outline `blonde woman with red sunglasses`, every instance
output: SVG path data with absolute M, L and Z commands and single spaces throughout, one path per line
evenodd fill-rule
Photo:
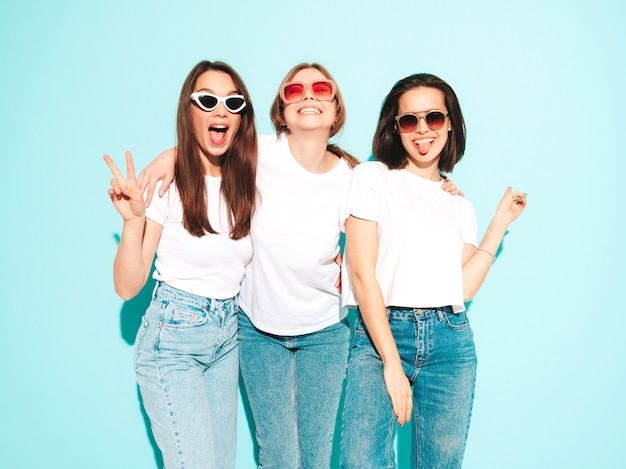
M 270 116 L 278 134 L 260 137 L 257 182 L 262 201 L 253 221 L 255 255 L 247 271 L 240 295 L 240 366 L 256 429 L 260 467 L 328 469 L 330 465 L 334 431 L 345 374 L 349 349 L 350 331 L 336 285 L 341 268 L 335 261 L 339 253 L 339 207 L 356 160 L 335 146 L 329 146 L 328 140 L 340 131 L 345 121 L 345 107 L 341 94 L 328 71 L 319 64 L 300 64 L 289 71 L 282 83 L 272 105 Z
M 239 297 L 240 311 L 239 318 L 240 366 L 246 393 L 251 407 L 259 450 L 258 467 L 280 469 L 290 468 L 325 469 L 330 467 L 333 439 L 349 352 L 350 332 L 345 309 L 341 309 L 338 279 L 341 273 L 338 263 L 340 234 L 339 211 L 353 168 L 359 161 L 327 141 L 340 131 L 345 121 L 345 106 L 340 92 L 330 74 L 322 65 L 302 63 L 291 69 L 279 87 L 269 114 L 277 134 L 260 136 L 257 178 L 260 202 L 253 216 L 251 233 L 255 255 L 246 270 Z M 171 152 L 161 156 L 142 175 L 147 186 L 167 172 L 173 157 Z

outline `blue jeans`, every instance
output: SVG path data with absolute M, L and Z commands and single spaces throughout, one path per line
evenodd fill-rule
M 399 351 L 404 371 L 413 386 L 412 443 L 412 468 L 452 469 L 461 467 L 472 411 L 477 362 L 472 332 L 465 312 L 454 314 L 450 307 L 427 309 L 387 308 L 391 329 Z M 394 442 L 398 423 L 383 379 L 383 366 L 359 314 L 355 326 L 355 336 L 348 367 L 345 402 L 342 423 L 341 459 L 343 468 L 396 468 Z
M 144 406 L 149 417 L 155 439 L 162 453 L 166 469 L 184 468 L 199 469 L 219 468 L 230 469 L 235 468 L 238 383 L 237 298 L 218 300 L 197 296 L 157 282 L 151 304 L 144 316 L 135 344 L 135 368 Z
M 256 440 L 259 447 L 259 468 L 270 469 L 328 469 L 330 465 L 334 432 L 346 369 L 350 338 L 349 326 L 345 320 L 314 333 L 295 336 L 278 336 L 265 333 L 255 328 L 244 312 L 240 310 L 240 366 L 256 429 Z

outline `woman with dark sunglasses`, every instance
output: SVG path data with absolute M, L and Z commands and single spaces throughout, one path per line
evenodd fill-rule
M 136 338 L 135 365 L 141 396 L 166 468 L 218 468 L 231 469 L 235 468 L 238 370 L 238 351 L 237 296 L 246 267 L 252 256 L 250 221 L 256 202 L 255 183 L 257 144 L 253 110 L 247 89 L 237 73 L 225 63 L 204 61 L 196 65 L 188 75 L 181 90 L 177 119 L 178 155 L 175 165 L 175 183 L 147 208 L 135 176 L 131 152 L 126 153 L 127 177 L 122 174 L 108 155 L 104 157 L 113 174 L 109 196 L 124 220 L 123 230 L 114 264 L 115 291 L 125 300 L 135 296 L 146 283 L 156 252 L 155 271 L 156 287 Z
M 470 420 L 476 373 L 476 354 L 464 304 L 476 294 L 487 274 L 507 228 L 526 208 L 526 195 L 508 187 L 481 242 L 477 244 L 477 224 L 472 204 L 462 197 L 451 197 L 441 190 L 441 172 L 451 172 L 465 151 L 465 125 L 456 94 L 446 82 L 433 75 L 419 74 L 410 76 L 396 83 L 384 101 L 373 143 L 373 152 L 378 161 L 365 163 L 355 168 L 340 219 L 345 220 L 346 246 L 343 273 L 343 304 L 358 307 L 354 342 L 349 361 L 343 417 L 341 461 L 344 468 L 395 468 L 394 440 L 397 427 L 413 419 L 412 468 L 461 468 Z

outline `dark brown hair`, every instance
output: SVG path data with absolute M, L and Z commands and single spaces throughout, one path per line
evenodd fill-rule
M 232 78 L 238 94 L 245 96 L 246 106 L 240 113 L 241 119 L 239 128 L 231 146 L 221 158 L 221 192 L 231 213 L 230 226 L 230 238 L 239 239 L 248 235 L 250 230 L 250 219 L 255 208 L 256 190 L 257 140 L 252 102 L 244 82 L 234 69 L 222 62 L 201 61 L 191 70 L 182 86 L 177 113 L 177 134 L 178 140 L 175 170 L 175 182 L 180 195 L 183 208 L 183 223 L 186 230 L 194 236 L 201 237 L 208 233 L 216 234 L 209 221 L 207 209 L 208 205 L 203 165 L 201 160 L 203 151 L 194 132 L 191 111 L 191 95 L 198 79 L 202 74 L 210 70 L 224 72 Z
M 270 110 L 270 118 L 272 123 L 278 134 L 283 133 L 290 133 L 285 123 L 284 116 L 285 106 L 280 96 L 280 92 L 277 92 Z M 346 117 L 345 106 L 341 92 L 337 86 L 335 99 L 336 107 L 336 121 L 329 134 L 329 139 L 339 133 L 345 123 Z M 322 73 L 327 79 L 335 81 L 325 67 L 317 63 L 300 63 L 292 68 L 287 74 L 281 83 L 279 89 L 286 83 L 292 80 L 295 75 L 302 70 L 309 69 L 315 69 Z M 350 167 L 356 166 L 360 162 L 355 157 L 345 151 L 335 144 L 328 144 L 327 150 L 340 158 L 344 158 Z
M 450 85 L 435 75 L 421 73 L 409 76 L 397 82 L 386 97 L 381 110 L 378 124 L 373 141 L 373 153 L 376 158 L 387 165 L 391 169 L 402 169 L 408 164 L 408 157 L 396 128 L 395 118 L 398 114 L 399 102 L 400 97 L 406 92 L 419 87 L 426 87 L 438 89 L 443 93 L 448 114 L 452 126 L 447 143 L 440 153 L 439 166 L 439 171 L 452 172 L 455 165 L 462 157 L 464 153 L 466 140 L 466 129 L 458 98 Z

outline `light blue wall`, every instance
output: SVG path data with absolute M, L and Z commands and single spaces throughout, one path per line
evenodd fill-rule
M 452 177 L 476 207 L 482 231 L 507 183 L 528 193 L 530 207 L 505 238 L 502 253 L 470 310 L 479 354 L 479 376 L 465 468 L 613 468 L 625 466 L 626 416 L 622 289 L 626 274 L 623 178 L 626 170 L 624 144 L 626 5 L 616 1 L 433 2 L 319 0 L 315 2 L 261 1 L 61 1 L 5 0 L 0 7 L 0 137 L 4 209 L 0 231 L 3 305 L 0 356 L 0 458 L 1 468 L 152 468 L 155 459 L 138 400 L 132 363 L 132 342 L 142 304 L 125 304 L 112 292 L 111 267 L 121 222 L 106 195 L 109 173 L 100 156 L 108 151 L 121 163 L 124 149 L 132 149 L 140 167 L 174 142 L 175 113 L 180 86 L 190 68 L 200 59 L 226 60 L 240 72 L 253 95 L 260 131 L 269 132 L 268 106 L 284 73 L 298 61 L 320 61 L 335 75 L 347 103 L 348 121 L 339 143 L 362 159 L 367 159 L 381 101 L 394 82 L 409 73 L 427 71 L 450 81 L 460 98 L 468 125 L 468 151 Z M 243 413 L 240 420 L 239 468 L 253 467 L 251 437 Z

